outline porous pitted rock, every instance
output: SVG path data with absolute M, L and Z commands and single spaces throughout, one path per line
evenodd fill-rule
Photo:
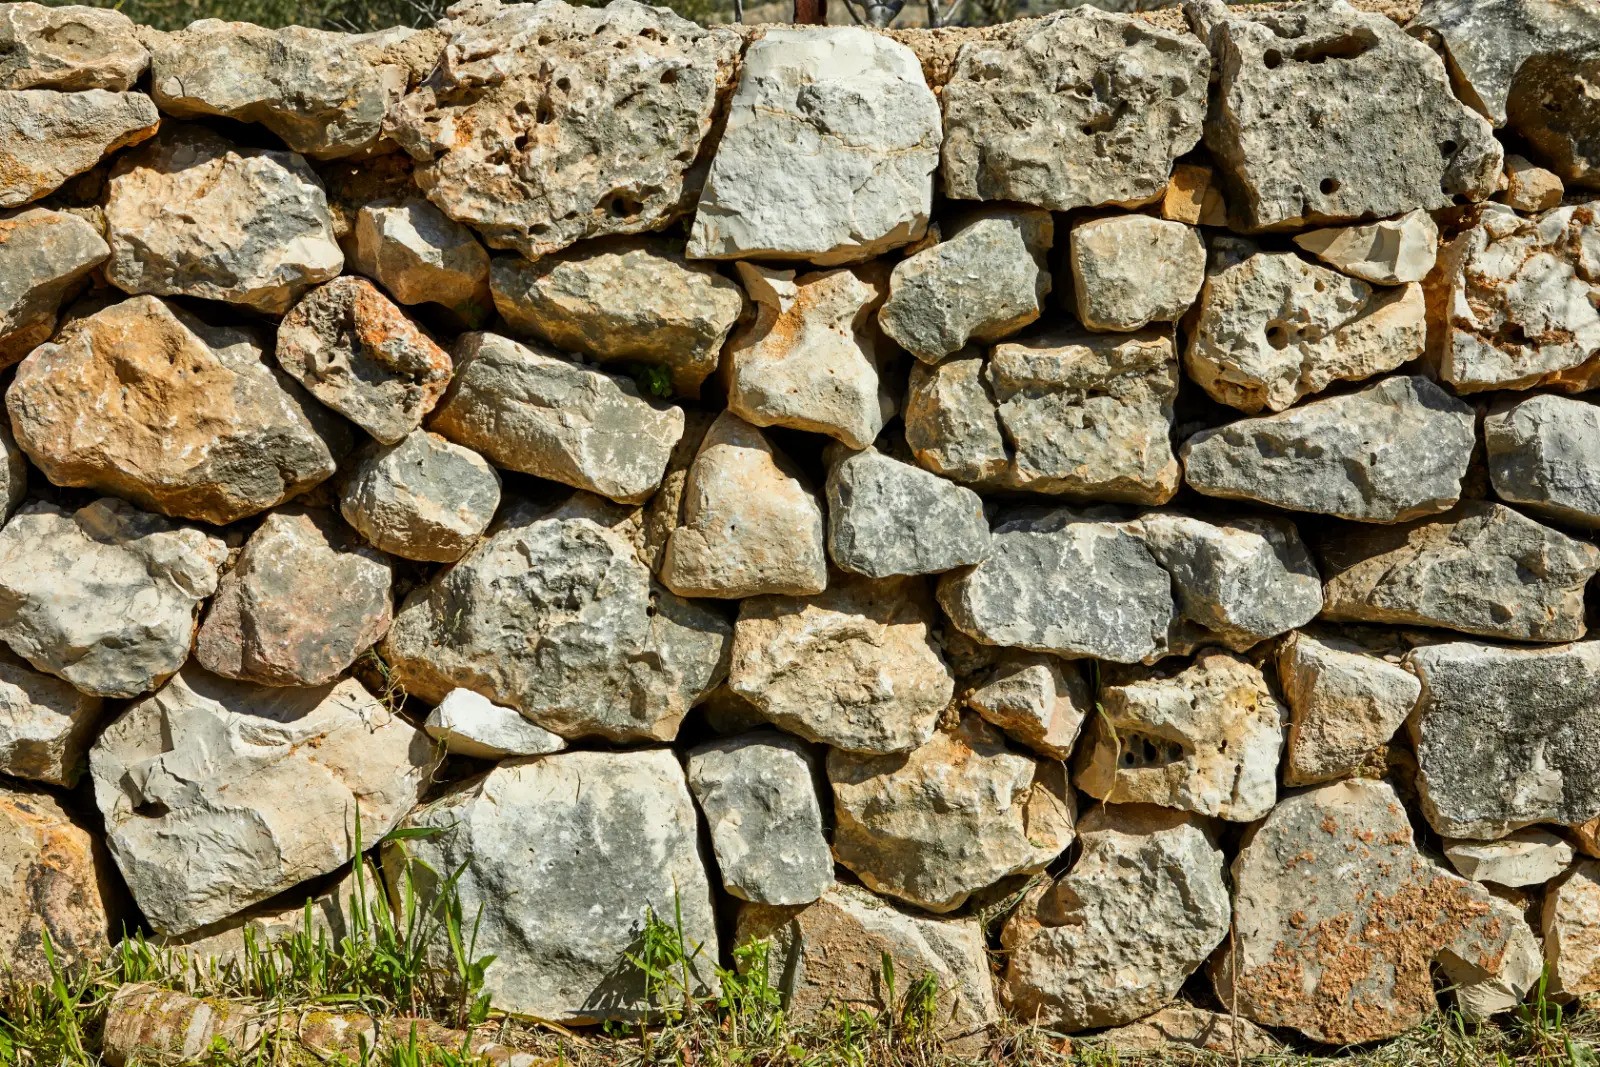
M 407 559 L 451 563 L 466 553 L 489 526 L 501 499 L 501 480 L 493 467 L 477 453 L 430 432 L 416 429 L 395 445 L 373 447 L 359 455 L 341 493 L 341 515 L 377 549 Z
M 832 457 L 826 484 L 829 556 L 842 569 L 878 578 L 902 575 L 939 573 L 980 562 L 988 554 L 990 534 L 982 500 L 977 493 L 870 448 L 859 452 L 843 452 Z
M 1285 508 L 1369 522 L 1392 523 L 1445 511 L 1457 502 L 1475 443 L 1474 411 L 1424 377 L 1395 376 L 1352 393 L 1314 401 L 1277 414 L 1241 420 L 1191 436 L 1182 447 L 1186 483 L 1201 493 L 1223 499 L 1256 501 Z
M 1106 802 L 1156 804 L 1237 822 L 1251 822 L 1269 813 L 1276 799 L 1277 773 L 1286 710 L 1277 700 L 1260 669 L 1238 655 L 1212 649 L 1199 653 L 1192 663 L 1166 669 L 1132 668 L 1109 672 L 1097 700 L 1100 713 L 1092 718 L 1079 751 L 1074 780 L 1080 789 Z
M 699 853 L 694 808 L 680 765 L 671 750 L 654 749 L 629 752 L 570 752 L 508 763 L 460 786 L 415 812 L 403 825 L 438 829 L 438 836 L 392 843 L 383 850 L 384 872 L 392 889 L 403 884 L 412 860 L 419 864 L 422 907 L 438 906 L 438 879 L 425 873 L 462 870 L 455 887 L 464 914 L 476 916 L 476 952 L 495 957 L 485 973 L 484 990 L 499 1009 L 565 1024 L 620 1020 L 642 1022 L 652 1014 L 643 972 L 629 962 L 648 915 L 680 924 L 693 988 L 684 996 L 716 995 L 716 980 L 710 965 L 720 957 L 710 884 Z M 450 946 L 441 927 L 426 948 L 437 965 L 450 966 Z
M 999 1019 L 981 922 L 974 918 L 944 919 L 902 910 L 858 886 L 837 882 L 815 903 L 797 908 L 744 903 L 739 910 L 735 937 L 741 946 L 766 943 L 768 974 L 775 976 L 788 1018 L 801 1026 L 834 1019 L 839 1008 L 881 1014 L 896 1007 L 888 1002 L 883 959 L 889 957 L 899 989 L 905 989 L 903 976 L 931 976 L 940 992 L 937 1016 L 932 1020 L 934 1033 L 949 1038 L 981 1032 Z
M 1162 1054 L 1177 1050 L 1202 1050 L 1220 1055 L 1269 1056 L 1283 1051 L 1283 1044 L 1268 1032 L 1242 1017 L 1195 1007 L 1183 1001 L 1178 1001 L 1143 1019 L 1106 1031 L 1085 1039 L 1124 1054 Z
M 309 288 L 338 276 L 344 263 L 321 181 L 301 157 L 291 152 L 238 146 L 202 127 L 176 126 L 166 130 L 150 144 L 120 157 L 112 168 L 105 211 L 112 254 L 106 270 L 108 281 L 129 293 L 190 296 L 236 304 L 280 316 Z
M 941 135 L 939 106 L 910 47 L 860 27 L 774 27 L 749 44 L 690 232 L 688 254 L 695 258 L 741 259 L 756 258 L 800 259 L 826 266 L 861 261 L 922 238 L 928 224 Z
M 362 544 L 331 514 L 299 510 L 274 512 L 254 532 L 219 585 L 197 637 L 195 659 L 210 672 L 226 677 L 265 686 L 317 686 L 332 682 L 383 636 L 392 621 L 392 565 L 386 556 Z
M 619 237 L 599 240 L 530 261 L 517 256 L 496 257 L 489 273 L 495 307 L 513 331 L 534 336 L 554 346 L 604 362 L 639 363 L 657 367 L 670 376 L 672 388 L 682 396 L 697 397 L 703 380 L 717 369 L 722 345 L 745 306 L 739 286 L 709 264 L 686 261 L 677 242 L 659 238 Z
M 1050 213 L 1035 209 L 998 206 L 980 208 L 963 215 L 939 242 L 902 260 L 893 268 L 888 298 L 877 314 L 884 334 L 922 361 L 935 364 L 966 346 L 969 342 L 992 342 L 1010 335 L 1038 319 L 1053 285 L 1047 259 L 1055 231 Z
M 1507 156 L 1505 165 L 1507 185 L 1499 200 L 1516 211 L 1531 214 L 1537 214 L 1559 206 L 1565 191 L 1561 179 L 1554 173 L 1536 165 L 1520 156 L 1513 154 Z
M 1483 421 L 1483 435 L 1491 481 L 1497 497 L 1562 522 L 1590 528 L 1600 527 L 1600 407 L 1586 401 L 1549 395 L 1537 395 L 1492 409 Z
M 0 208 L 17 207 L 49 194 L 71 178 L 94 168 L 106 155 L 154 136 L 160 121 L 154 104 L 143 94 L 92 89 L 80 92 L 41 90 L 0 91 Z
M 16 981 L 46 986 L 60 974 L 78 974 L 84 967 L 100 965 L 110 949 L 110 911 L 116 899 L 108 861 L 97 838 L 50 795 L 0 786 L 0 902 L 0 956 L 6 960 L 7 977 Z M 45 951 L 46 934 L 55 965 Z
M 1229 184 L 1229 203 L 1245 226 L 1256 229 L 1394 216 L 1419 208 L 1432 211 L 1466 200 L 1483 200 L 1495 192 L 1504 156 L 1488 122 L 1454 97 L 1441 58 L 1382 15 L 1358 10 L 1341 0 L 1299 3 L 1276 11 L 1230 10 L 1219 0 L 1195 0 L 1189 11 L 1201 37 L 1210 37 L 1219 90 L 1205 131 L 1205 143 Z
M 1099 804 L 1078 823 L 1080 855 L 1066 875 L 1030 894 L 1003 927 L 1002 942 L 1008 952 L 1003 987 L 1009 1009 L 1022 1020 L 1064 1032 L 1128 1023 L 1168 1004 L 1227 934 L 1231 917 L 1224 856 L 1205 820 L 1190 814 L 1148 805 Z
M 994 526 L 990 555 L 975 567 L 943 576 L 937 596 L 950 621 L 962 632 L 982 643 L 1127 663 L 1137 662 L 1163 648 L 1176 611 L 1169 577 L 1142 539 L 1113 522 L 1092 521 L 1066 509 L 1025 509 Z
M 495 703 L 470 690 L 458 688 L 450 690 L 429 714 L 424 725 L 426 732 L 452 754 L 491 760 L 552 754 L 564 750 L 568 745 L 563 738 L 534 724 L 515 710 Z
M 821 592 L 827 584 L 822 506 L 804 475 L 760 430 L 724 410 L 703 437 L 683 486 L 681 512 L 668 538 L 659 574 L 664 585 L 683 596 L 738 598 L 767 594 L 806 595 Z
M 199 604 L 216 589 L 228 549 L 221 539 L 136 509 L 122 501 L 106 497 L 73 512 L 43 501 L 26 505 L 0 531 L 0 640 L 38 669 L 63 678 L 86 695 L 131 698 L 159 686 L 188 659 Z
M 763 904 L 787 906 L 809 904 L 833 886 L 834 863 L 826 837 L 815 783 L 818 769 L 809 748 L 799 740 L 769 731 L 709 742 L 690 750 L 687 760 L 688 783 L 708 825 L 723 886 L 734 898 Z
M 1504 648 L 1469 641 L 1417 647 L 1408 654 L 1407 666 L 1422 679 L 1422 694 L 1408 724 L 1416 747 L 1417 785 L 1428 821 L 1440 835 L 1484 840 L 1496 838 L 1538 822 L 1576 826 L 1600 815 L 1600 751 L 1589 741 L 1600 728 L 1600 642 L 1582 642 L 1548 648 Z
M 1437 365 L 1439 377 L 1459 392 L 1552 386 L 1569 391 L 1586 390 L 1600 383 L 1600 259 L 1593 250 L 1600 244 L 1600 203 L 1565 206 L 1534 219 L 1523 219 L 1503 205 L 1487 205 L 1477 223 L 1444 246 L 1437 271 L 1429 284 L 1433 288 L 1430 357 Z
M 907 754 L 861 755 L 835 749 L 827 757 L 827 773 L 834 797 L 834 855 L 872 891 L 940 914 L 962 907 L 971 894 L 1010 875 L 1040 871 L 1069 847 L 1074 837 L 1075 802 L 1062 762 L 1026 755 L 1008 747 L 999 732 L 976 715 L 965 715 L 957 728 L 940 732 Z
M 96 801 L 105 819 L 110 850 L 144 915 L 159 934 L 180 935 L 221 919 L 309 879 L 331 872 L 352 859 L 357 818 L 365 841 L 379 841 L 417 803 L 437 764 L 433 743 L 351 679 L 315 688 L 266 688 L 222 679 L 191 665 L 155 694 L 129 707 L 101 736 L 89 754 Z
M 151 94 L 163 113 L 189 119 L 214 116 L 264 125 L 293 150 L 321 160 L 369 153 L 379 145 L 386 113 L 407 89 L 408 71 L 401 63 L 386 62 L 382 51 L 407 33 L 403 29 L 369 34 L 332 32 L 295 25 L 277 29 L 208 17 L 175 32 L 146 34 L 151 51 Z
M 75 786 L 84 768 L 84 756 L 100 723 L 104 702 L 98 697 L 85 694 L 61 679 L 34 670 L 8 650 L 0 650 L 0 774 L 69 787 Z
M 1206 248 L 1194 228 L 1142 214 L 1125 214 L 1085 220 L 1072 228 L 1069 239 L 1069 258 L 1078 320 L 1091 330 L 1133 331 L 1155 322 L 1172 322 L 1180 318 L 1195 300 L 1205 279 Z
M 1573 850 L 1570 844 L 1549 831 L 1529 826 L 1496 841 L 1447 840 L 1444 844 L 1445 855 L 1461 876 L 1477 881 L 1513 887 L 1542 885 L 1561 875 L 1572 862 Z
M 55 333 L 58 310 L 89 273 L 110 255 L 109 247 L 94 226 L 75 215 L 38 208 L 28 208 L 0 217 L 0 368 L 17 362 Z M 0 26 L 4 25 L 5 9 L 0 7 Z
M 1325 581 L 1325 619 L 1439 627 L 1475 635 L 1516 640 L 1569 641 L 1585 636 L 1584 588 L 1600 565 L 1600 548 L 1543 525 L 1502 504 L 1478 500 L 1464 502 L 1442 515 L 1396 526 L 1347 529 L 1328 535 L 1320 551 Z
M 1359 381 L 1393 369 L 1423 354 L 1426 340 L 1426 306 L 1420 284 L 1397 289 L 1375 289 L 1367 283 L 1311 263 L 1291 252 L 1261 252 L 1248 243 L 1219 243 L 1200 300 L 1197 323 L 1185 353 L 1185 369 L 1215 400 L 1248 411 L 1279 411 L 1337 381 Z
M 754 705 L 773 724 L 811 740 L 852 752 L 875 754 L 906 752 L 929 740 L 954 691 L 954 678 L 931 635 L 937 614 L 923 578 L 876 579 L 836 575 L 826 591 L 810 597 L 768 596 L 743 600 L 735 628 L 728 687 Z
M 29 2 L 8 3 L 0 12 L 0 90 L 48 89 L 70 91 L 98 89 L 124 93 L 136 83 L 149 65 L 150 55 L 138 36 L 133 22 L 121 11 L 74 5 L 52 6 Z
M 349 266 L 379 283 L 399 303 L 411 305 L 433 302 L 468 317 L 479 309 L 487 310 L 489 303 L 490 257 L 469 229 L 454 221 L 429 202 L 420 198 L 389 198 L 362 205 L 356 217 L 349 252 Z
M 1310 785 L 1346 776 L 1361 767 L 1379 748 L 1391 740 L 1417 702 L 1422 687 L 1415 676 L 1382 654 L 1384 650 L 1335 634 L 1297 632 L 1288 636 L 1275 651 L 1278 681 L 1290 711 L 1283 779 L 1288 786 Z
M 453 688 L 468 688 L 567 738 L 597 736 L 614 740 L 671 740 L 688 710 L 722 680 L 731 627 L 712 609 L 680 598 L 654 584 L 627 538 L 590 517 L 518 504 L 462 560 L 407 597 L 380 649 L 396 678 L 413 695 L 436 704 Z M 578 508 L 595 499 L 573 501 Z
M 395 444 L 417 429 L 445 392 L 452 373 L 451 358 L 369 281 L 347 275 L 311 291 L 292 308 L 278 327 L 275 352 L 277 363 L 321 402 L 346 417 L 381 443 Z
M 1392 786 L 1372 780 L 1351 780 L 1323 786 L 1287 799 L 1249 833 L 1232 867 L 1235 936 L 1209 968 L 1219 999 L 1259 1025 L 1292 1028 L 1317 1041 L 1332 1044 L 1359 1044 L 1399 1035 L 1438 1010 L 1429 965 L 1437 965 L 1454 984 L 1513 978 L 1529 948 L 1538 949 L 1525 925 L 1506 921 L 1503 905 L 1484 888 L 1445 871 L 1416 850 L 1412 828 Z M 1518 997 L 1537 979 L 1537 967 L 1523 975 Z
M 740 39 L 726 28 L 704 29 L 668 11 L 625 0 L 599 7 L 511 4 L 482 0 L 457 7 L 438 27 L 449 39 L 434 74 L 389 112 L 386 129 L 417 162 L 415 182 L 446 215 L 479 231 L 494 248 L 509 248 L 535 259 L 588 237 L 661 229 L 685 210 L 687 180 L 732 73 Z
M 1397 218 L 1365 224 L 1315 230 L 1296 235 L 1295 244 L 1347 275 L 1378 285 L 1392 286 L 1422 281 L 1434 266 L 1438 252 L 1439 238 L 1437 225 L 1424 210 L 1416 209 Z
M 455 376 L 429 423 L 429 429 L 479 453 L 498 466 L 552 480 L 623 502 L 640 503 L 660 485 L 670 453 L 685 428 L 682 408 L 654 404 L 641 396 L 631 381 L 601 372 L 538 346 L 521 344 L 495 334 L 477 332 L 461 335 L 455 350 Z
M 941 173 L 946 195 L 960 199 L 1013 200 L 1061 212 L 1095 205 L 1143 203 L 1161 194 L 1175 159 L 1196 146 L 1206 112 L 1209 61 L 1205 48 L 1189 34 L 1172 32 L 1133 18 L 1082 7 L 1018 27 L 1018 31 L 991 41 L 974 41 L 962 48 L 942 96 L 946 132 Z
M 1053 655 L 1028 652 L 1009 652 L 1002 655 L 993 672 L 979 686 L 965 696 L 965 703 L 1016 741 L 1048 757 L 1064 760 L 1069 758 L 1085 718 L 1093 709 L 1093 697 L 1078 667 Z
M 329 478 L 348 445 L 348 429 L 329 416 L 290 380 L 266 364 L 259 336 L 249 329 L 211 325 L 155 297 L 137 295 L 73 321 L 22 362 L 5 400 L 18 444 L 54 485 L 88 487 L 123 496 L 146 509 L 222 525 L 271 508 Z
M 895 401 L 880 371 L 891 350 L 884 342 L 874 316 L 887 290 L 887 274 L 882 265 L 799 274 L 740 262 L 736 267 L 757 311 L 754 318 L 731 337 L 725 362 L 729 411 L 757 427 L 778 426 L 827 434 L 858 450 L 870 446 L 895 411 Z
M 1543 906 L 1541 926 L 1544 940 L 1545 959 L 1550 975 L 1550 994 L 1564 998 L 1600 992 L 1600 862 L 1584 860 L 1548 889 Z

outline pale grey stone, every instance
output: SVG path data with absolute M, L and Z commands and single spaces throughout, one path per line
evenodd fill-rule
M 979 485 L 1003 478 L 1011 461 L 1002 432 L 986 359 L 974 348 L 968 348 L 932 368 L 919 362 L 912 367 L 903 414 L 906 441 L 919 463 L 930 471 L 959 482 Z
M 111 919 L 121 895 L 97 834 L 48 794 L 0 786 L 0 949 L 11 981 L 42 987 L 102 964 L 108 954 Z M 45 935 L 55 958 L 46 953 Z
M 359 456 L 341 492 L 340 509 L 343 517 L 377 549 L 404 559 L 452 563 L 466 553 L 490 525 L 501 498 L 500 477 L 483 457 L 436 434 L 416 429 L 395 445 L 373 447 Z
M 8 650 L 0 650 L 0 774 L 69 787 L 75 786 L 85 766 L 86 751 L 102 721 L 103 699 L 81 692 L 64 680 L 34 670 Z
M 412 305 L 432 302 L 448 308 L 465 318 L 489 307 L 490 258 L 471 231 L 422 198 L 385 199 L 362 205 L 357 215 L 348 252 L 349 266 L 379 283 L 399 303 Z
M 0 365 L 15 364 L 54 333 L 60 306 L 109 255 L 111 250 L 96 228 L 75 215 L 38 208 L 26 208 L 0 218 Z M 5 10 L 0 8 L 0 26 L 4 26 Z
M 980 562 L 988 553 L 990 534 L 982 499 L 973 491 L 870 448 L 859 452 L 840 452 L 832 458 L 826 483 L 829 554 L 836 566 L 876 578 L 904 575 L 938 573 Z
M 30 2 L 6 3 L 0 14 L 0 90 L 49 89 L 71 91 L 98 89 L 124 93 L 134 86 L 149 65 L 150 55 L 138 36 L 133 22 L 121 11 L 78 5 L 49 6 Z
M 1451 839 L 1444 842 L 1445 855 L 1461 876 L 1475 881 L 1513 887 L 1542 885 L 1560 876 L 1571 863 L 1574 855 L 1571 844 L 1549 831 L 1530 826 L 1495 841 L 1479 841 Z
M 1063 760 L 1069 758 L 1086 717 L 1093 711 L 1093 696 L 1078 667 L 1054 655 L 1028 652 L 1009 652 L 1002 654 L 992 673 L 975 689 L 965 695 L 965 703 L 1014 740 L 1046 756 Z
M 1490 477 L 1496 496 L 1553 519 L 1589 528 L 1600 527 L 1600 407 L 1582 400 L 1540 394 L 1491 410 L 1482 423 Z
M 1082 324 L 1092 330 L 1133 331 L 1154 322 L 1175 322 L 1191 307 L 1205 279 L 1206 249 L 1196 230 L 1183 224 L 1138 213 L 1085 220 L 1072 228 L 1068 242 L 1077 317 Z
M 1488 1021 L 1491 1017 L 1519 1009 L 1546 969 L 1540 940 L 1534 933 L 1525 907 L 1510 899 L 1504 899 L 1491 888 L 1490 912 L 1498 918 L 1509 932 L 1497 969 L 1475 973 L 1470 970 L 1456 982 L 1454 991 L 1457 1008 L 1468 1020 Z
M 424 724 L 425 731 L 452 754 L 497 761 L 505 758 L 547 755 L 564 750 L 567 746 L 565 739 L 531 722 L 515 710 L 497 704 L 468 689 L 457 688 L 449 691 L 430 712 Z
M 1395 652 L 1332 634 L 1295 632 L 1278 645 L 1275 660 L 1279 685 L 1290 710 L 1284 769 L 1284 784 L 1294 786 L 1314 784 L 1350 775 L 1393 738 L 1416 703 L 1422 689 L 1417 678 L 1398 664 Z
M 1438 228 L 1430 216 L 1420 208 L 1393 219 L 1365 224 L 1315 230 L 1296 235 L 1294 240 L 1297 245 L 1344 273 L 1377 285 L 1397 285 L 1422 281 L 1435 265 L 1439 240 Z
M 74 93 L 32 89 L 0 92 L 0 208 L 14 207 L 34 201 L 56 190 L 70 178 L 93 169 L 106 155 L 145 140 L 155 134 L 160 120 L 154 104 L 143 93 L 111 92 L 97 88 Z

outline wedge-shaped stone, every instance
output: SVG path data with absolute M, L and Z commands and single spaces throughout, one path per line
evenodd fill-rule
M 1565 192 L 1561 179 L 1553 172 L 1538 166 L 1521 156 L 1510 154 L 1505 161 L 1507 187 L 1498 199 L 1515 211 L 1531 214 L 1537 214 L 1559 206 Z
M 1495 841 L 1446 840 L 1444 849 L 1446 857 L 1462 876 L 1476 881 L 1512 887 L 1542 885 L 1560 876 L 1574 859 L 1572 846 L 1556 835 L 1540 828 L 1528 827 Z
M 1320 229 L 1297 235 L 1294 243 L 1345 274 L 1378 285 L 1398 285 L 1422 281 L 1432 269 L 1437 257 L 1439 238 L 1437 226 L 1429 215 L 1420 208 L 1394 219 L 1354 226 Z
M 1279 644 L 1276 655 L 1278 681 L 1291 713 L 1283 781 L 1290 786 L 1310 785 L 1350 775 L 1392 739 L 1416 703 L 1422 689 L 1417 678 L 1398 664 L 1395 651 L 1334 634 L 1295 632 Z
M 1475 443 L 1475 421 L 1472 409 L 1423 377 L 1393 377 L 1353 393 L 1315 401 L 1275 415 L 1246 419 L 1192 436 L 1182 448 L 1186 482 L 1200 493 L 1232 500 L 1246 500 L 1366 522 L 1391 523 L 1445 511 L 1457 502 Z
M 1600 549 L 1542 525 L 1505 506 L 1487 501 L 1467 501 L 1443 515 L 1393 527 L 1345 530 L 1327 536 L 1321 551 L 1326 580 L 1324 617 L 1333 620 L 1433 626 L 1481 636 L 1524 640 L 1571 641 L 1585 634 L 1584 588 L 1600 565 Z
M 451 753 L 480 759 L 497 760 L 513 757 L 545 755 L 564 750 L 567 746 L 565 739 L 532 723 L 515 710 L 494 703 L 470 690 L 457 688 L 448 692 L 430 713 L 425 723 L 425 731 Z
M 134 23 L 121 11 L 74 5 L 52 6 L 28 2 L 8 3 L 0 15 L 0 90 L 48 89 L 75 91 L 98 89 L 124 93 L 136 83 L 149 65 L 149 53 L 137 35 Z
M 46 987 L 57 975 L 100 964 L 110 950 L 110 924 L 118 896 L 108 860 L 97 837 L 47 794 L 0 787 L 0 918 L 0 952 L 6 960 L 9 979 Z M 53 958 L 45 951 L 46 934 Z
M 341 491 L 340 509 L 344 519 L 380 551 L 408 559 L 451 563 L 465 554 L 490 525 L 501 498 L 500 476 L 481 456 L 438 435 L 416 429 L 395 445 L 373 447 L 359 455 Z
M 224 680 L 191 665 L 155 695 L 133 705 L 106 729 L 90 753 L 96 801 L 106 821 L 109 848 L 144 915 L 160 934 L 179 935 L 205 926 L 351 861 L 358 816 L 364 840 L 381 840 L 418 801 L 437 763 L 432 741 L 374 698 L 354 679 L 316 688 L 265 688 Z
M 1178 321 L 1194 301 L 1205 279 L 1206 249 L 1198 234 L 1189 226 L 1140 214 L 1125 214 L 1087 220 L 1071 228 L 1069 255 L 1078 320 L 1091 330 L 1133 331 L 1155 322 Z
M 876 578 L 898 575 L 939 573 L 979 562 L 988 554 L 990 534 L 982 500 L 975 492 L 870 448 L 859 452 L 840 452 L 831 459 L 827 483 L 829 553 L 836 566 Z
M 1483 422 L 1483 434 L 1491 480 L 1497 497 L 1556 520 L 1589 528 L 1600 527 L 1600 407 L 1583 400 L 1539 395 L 1494 408 Z
M 1550 993 L 1562 997 L 1574 997 L 1600 992 L 1600 862 L 1586 860 L 1577 865 L 1547 891 L 1542 913 L 1545 962 L 1550 974 Z
M 101 723 L 104 702 L 98 697 L 84 694 L 62 679 L 34 670 L 7 649 L 0 652 L 0 774 L 73 788 L 84 769 L 86 751 Z
M 739 79 L 700 199 L 689 241 L 690 257 L 803 259 L 825 266 L 860 261 L 921 238 L 927 228 L 941 136 L 939 106 L 910 47 L 858 26 L 817 29 L 776 27 L 753 41 L 745 51 Z
M 942 94 L 946 129 L 942 172 L 946 194 L 959 199 L 1014 200 L 1061 212 L 1094 205 L 1143 203 L 1158 196 L 1166 185 L 1174 160 L 1197 145 L 1206 111 L 1209 61 L 1204 47 L 1189 34 L 1169 32 L 1128 16 L 1079 7 L 1026 26 L 995 41 L 974 41 L 962 49 Z
M 495 465 L 574 486 L 621 502 L 641 503 L 660 485 L 671 450 L 683 433 L 684 420 L 681 408 L 657 405 L 640 396 L 634 384 L 534 346 L 522 344 L 491 333 L 465 333 L 455 350 L 455 375 L 428 428 L 487 457 Z
M 1067 874 L 1031 893 L 1005 925 L 1001 939 L 1008 953 L 1003 982 L 1010 1011 L 1026 1022 L 1068 1032 L 1132 1022 L 1173 1001 L 1186 979 L 1199 968 L 1228 934 L 1230 910 L 1223 855 L 1205 821 L 1189 814 L 1147 805 L 1098 805 L 1078 822 L 1080 855 Z
M 40 90 L 0 91 L 0 208 L 17 207 L 49 194 L 76 175 L 89 171 L 110 153 L 145 140 L 155 134 L 160 120 L 154 104 L 143 94 L 91 89 L 79 92 Z
M 1084 721 L 1093 709 L 1093 696 L 1078 667 L 1053 655 L 1025 652 L 1004 653 L 990 675 L 979 686 L 965 696 L 965 703 L 1015 741 L 1053 759 L 1069 759 Z
M 399 303 L 410 305 L 433 302 L 450 309 L 466 320 L 489 307 L 490 258 L 471 230 L 453 220 L 422 198 L 389 198 L 362 205 L 356 217 L 349 253 L 350 267 L 378 282 Z
M 35 347 L 47 341 L 56 329 L 58 309 L 93 269 L 109 257 L 109 247 L 94 226 L 75 215 L 29 207 L 0 218 L 0 365 L 9 365 L 22 359 Z M 0 8 L 0 27 L 6 15 Z

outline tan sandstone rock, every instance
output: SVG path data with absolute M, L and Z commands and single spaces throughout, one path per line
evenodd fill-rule
M 395 300 L 403 304 L 435 303 L 452 310 L 466 320 L 489 307 L 490 258 L 470 229 L 452 220 L 427 200 L 416 198 L 387 198 L 363 204 L 357 214 L 348 251 L 349 266 L 379 283 Z
M 112 92 L 97 88 L 74 93 L 32 89 L 0 92 L 0 209 L 23 205 L 51 193 L 69 179 L 92 168 L 111 152 L 143 141 L 155 134 L 160 120 L 154 104 L 142 93 Z
M 1297 631 L 1283 640 L 1275 651 L 1278 681 L 1290 711 L 1283 782 L 1291 786 L 1310 785 L 1352 774 L 1395 735 L 1417 701 L 1422 687 L 1416 677 L 1378 649 L 1338 635 Z
M 109 256 L 109 247 L 94 226 L 74 215 L 37 208 L 28 208 L 0 217 L 0 365 L 9 365 L 23 359 L 33 348 L 49 340 L 56 328 L 58 309 L 94 268 Z
M 96 837 L 49 795 L 0 787 L 0 928 L 0 955 L 5 959 L 8 976 L 26 983 L 48 984 L 54 976 L 43 945 L 47 933 L 58 966 L 72 973 L 100 962 L 109 950 L 110 914 L 116 897 L 109 862 Z
M 1439 239 L 1437 226 L 1427 212 L 1417 209 L 1395 219 L 1353 226 L 1314 230 L 1295 236 L 1295 244 L 1346 274 L 1377 285 L 1392 286 L 1422 281 L 1433 268 L 1437 256 Z
M 1015 651 L 1004 653 L 984 683 L 966 695 L 965 702 L 990 723 L 1000 728 L 1012 739 L 1044 755 L 1064 760 L 1070 757 L 1084 721 L 1093 710 L 1093 696 L 1077 665 L 1048 654 Z
M 1089 219 L 1071 228 L 1068 255 L 1079 322 L 1091 330 L 1133 331 L 1155 322 L 1175 322 L 1189 309 L 1205 280 L 1206 248 L 1196 232 L 1188 226 L 1139 213 Z
M 1551 975 L 1551 993 L 1561 997 L 1573 997 L 1600 992 L 1600 862 L 1585 860 L 1574 867 L 1547 890 L 1542 915 L 1545 959 Z
M 149 54 L 129 17 L 117 10 L 75 5 L 58 6 L 23 2 L 7 4 L 0 14 L 0 90 L 48 89 L 75 91 L 98 89 L 122 93 L 133 87 L 149 65 Z
M 64 680 L 32 669 L 24 660 L 7 650 L 0 652 L 0 774 L 69 787 L 75 786 L 84 768 L 86 751 L 101 723 L 104 700 L 82 692 Z

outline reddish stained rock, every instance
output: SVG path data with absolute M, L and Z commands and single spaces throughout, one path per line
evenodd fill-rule
M 109 921 L 105 901 L 111 891 L 106 858 L 92 835 L 47 794 L 0 788 L 0 960 L 10 976 L 25 982 L 49 982 L 51 973 L 43 948 L 43 935 L 47 930 L 58 961 L 69 969 L 99 959 L 109 950 Z

